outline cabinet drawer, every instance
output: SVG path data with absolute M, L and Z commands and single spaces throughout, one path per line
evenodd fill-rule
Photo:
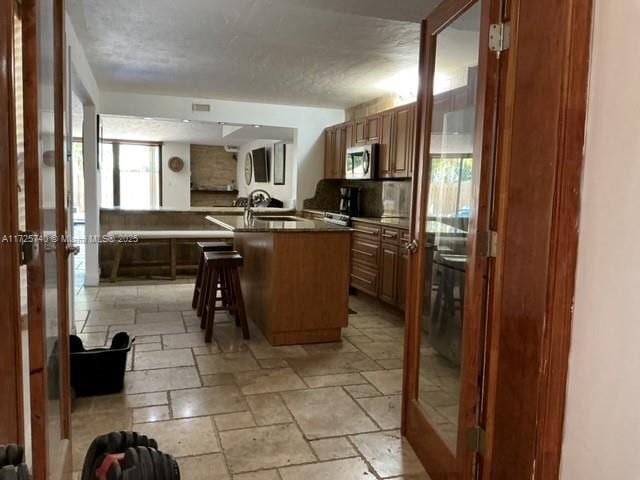
M 376 269 L 378 268 L 380 246 L 357 238 L 353 238 L 352 241 L 351 255 L 353 260 L 366 264 Z
M 375 242 L 379 241 L 380 237 L 381 228 L 377 225 L 361 222 L 354 221 L 352 224 L 354 238 L 368 239 Z
M 400 232 L 395 229 L 384 227 L 382 230 L 382 241 L 386 243 L 397 245 L 399 241 L 400 236 Z
M 371 269 L 357 263 L 352 263 L 351 270 L 351 285 L 352 287 L 374 296 L 378 295 L 378 271 Z

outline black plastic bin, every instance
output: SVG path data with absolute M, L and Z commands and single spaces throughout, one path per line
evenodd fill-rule
M 76 396 L 80 397 L 111 394 L 121 392 L 123 388 L 127 356 L 135 340 L 127 332 L 119 332 L 112 338 L 111 348 L 101 348 L 86 350 L 83 345 L 82 339 L 74 335 L 70 335 L 71 369 L 71 384 L 75 391 Z

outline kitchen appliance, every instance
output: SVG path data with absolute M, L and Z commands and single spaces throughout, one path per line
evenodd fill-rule
M 359 202 L 360 194 L 360 189 L 353 187 L 340 187 L 340 200 L 339 209 L 341 214 L 350 216 L 351 217 L 355 217 L 360 216 L 360 206 Z
M 345 178 L 352 180 L 371 180 L 375 178 L 376 174 L 379 148 L 379 144 L 376 143 L 372 144 L 348 148 L 346 153 Z
M 324 222 L 347 227 L 350 225 L 351 219 L 349 215 L 333 212 L 325 212 L 324 217 Z

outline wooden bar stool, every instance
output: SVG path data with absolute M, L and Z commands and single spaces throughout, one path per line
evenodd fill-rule
M 249 330 L 241 288 L 238 269 L 243 263 L 243 257 L 236 252 L 205 252 L 205 275 L 208 277 L 206 281 L 207 287 L 205 293 L 206 302 L 203 313 L 201 327 L 205 327 L 205 342 L 209 344 L 212 340 L 215 312 L 225 310 L 234 316 L 236 325 L 241 327 L 244 339 L 249 339 Z M 220 300 L 221 305 L 217 306 Z M 220 296 L 217 295 L 220 290 Z
M 233 251 L 233 245 L 223 242 L 197 242 L 197 246 L 201 249 L 201 253 L 194 290 L 192 303 L 192 307 L 198 309 L 198 315 L 201 315 L 204 307 L 204 302 L 200 302 L 200 299 L 205 297 L 201 294 L 203 291 L 203 283 L 205 262 L 204 261 L 204 252 L 221 251 Z

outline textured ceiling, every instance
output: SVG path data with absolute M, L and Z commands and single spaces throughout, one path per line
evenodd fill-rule
M 241 126 L 231 134 L 223 133 L 223 126 L 216 123 L 204 122 L 195 122 L 185 123 L 179 120 L 159 119 L 145 119 L 134 117 L 102 115 L 103 138 L 112 139 L 163 142 L 174 142 L 207 145 L 222 145 L 239 146 L 255 140 L 276 140 L 288 142 L 293 142 L 293 129 L 280 127 L 267 127 Z
M 349 107 L 387 93 L 375 85 L 401 71 L 416 67 L 418 58 L 420 21 L 439 0 L 166 0 L 67 0 L 68 10 L 100 87 L 108 91 L 130 92 L 228 99 L 257 102 L 336 107 Z

